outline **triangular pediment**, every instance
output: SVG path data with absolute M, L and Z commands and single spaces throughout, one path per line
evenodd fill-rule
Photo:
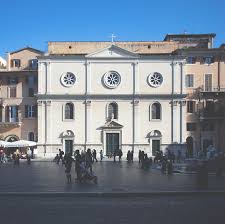
M 108 47 L 100 50 L 87 55 L 85 56 L 88 58 L 139 58 L 139 55 L 132 52 L 126 50 L 114 45 L 111 45 Z
M 123 128 L 123 125 L 120 124 L 114 121 L 109 121 L 105 123 L 101 128 L 104 128 L 102 129 L 107 128 L 118 129 Z

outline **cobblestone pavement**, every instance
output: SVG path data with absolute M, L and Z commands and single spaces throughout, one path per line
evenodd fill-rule
M 65 169 L 62 165 L 58 165 L 52 162 L 32 162 L 31 165 L 27 165 L 25 161 L 21 162 L 19 167 L 14 168 L 12 163 L 4 164 L 0 164 L 0 192 L 147 192 L 170 191 L 191 191 L 200 190 L 196 183 L 196 175 L 190 174 L 175 174 L 168 176 L 162 173 L 158 170 L 153 170 L 145 171 L 140 168 L 138 162 L 134 162 L 133 164 L 128 164 L 125 162 L 120 163 L 106 162 L 98 162 L 93 165 L 93 169 L 98 177 L 98 184 L 90 183 L 85 183 L 79 184 L 74 181 L 75 177 L 74 164 L 72 168 L 72 184 L 66 184 Z M 209 179 L 208 190 L 225 190 L 225 176 L 221 177 L 217 177 L 214 175 L 209 175 Z

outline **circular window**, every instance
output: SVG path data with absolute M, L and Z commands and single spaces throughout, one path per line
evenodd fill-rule
M 114 71 L 109 71 L 111 72 L 107 72 L 104 76 L 104 84 L 109 88 L 115 88 L 119 85 L 121 81 L 121 77 L 120 77 L 119 73 L 118 73 Z
M 158 87 L 162 84 L 163 80 L 163 76 L 159 73 L 157 72 L 155 72 L 151 74 L 148 76 L 148 82 L 150 86 L 154 87 Z
M 73 86 L 74 85 L 76 81 L 76 77 L 73 73 L 69 72 L 65 72 L 67 73 L 63 73 L 61 77 L 61 82 L 64 86 L 69 87 Z

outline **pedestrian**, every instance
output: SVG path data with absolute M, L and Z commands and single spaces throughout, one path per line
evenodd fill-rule
M 59 151 L 59 162 L 61 159 L 62 162 L 62 166 L 64 164 L 63 157 L 64 153 L 60 148 Z
M 3 150 L 1 148 L 0 153 L 0 163 L 3 163 Z
M 93 163 L 94 161 L 98 162 L 97 157 L 96 159 L 97 153 L 95 149 L 93 149 Z
M 168 175 L 172 174 L 173 170 L 173 165 L 172 160 L 169 160 L 167 163 L 167 173 Z
M 130 155 L 131 157 L 131 162 L 133 162 L 133 157 L 134 151 L 132 150 Z
M 122 151 L 123 150 L 119 149 L 118 154 L 119 158 L 119 162 L 120 162 L 123 155 Z
M 162 159 L 161 170 L 161 172 L 164 173 L 166 173 L 167 165 L 167 161 L 165 157 Z
M 116 162 L 116 158 L 117 152 L 118 151 L 114 150 L 113 153 L 114 162 Z
M 141 161 L 142 153 L 140 149 L 138 154 L 139 164 Z
M 75 180 L 79 180 L 77 181 L 81 182 L 81 170 L 80 165 L 82 161 L 82 158 L 78 149 L 77 151 L 76 149 L 75 153 L 75 157 L 74 155 L 75 159 L 75 170 L 77 177 Z
M 70 182 L 71 184 L 71 171 L 73 159 L 72 158 L 70 155 L 66 154 L 65 157 L 66 157 L 65 162 L 65 171 L 68 185 Z
M 131 154 L 130 150 L 128 150 L 127 155 L 127 160 L 129 164 L 131 160 Z
M 100 150 L 100 159 L 102 162 L 103 158 L 103 152 L 104 151 Z
M 92 172 L 92 158 L 91 149 L 88 149 L 86 155 L 85 156 L 85 160 L 86 168 L 89 169 L 90 169 L 91 174 Z

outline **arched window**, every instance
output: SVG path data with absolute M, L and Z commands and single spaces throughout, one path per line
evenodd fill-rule
M 160 103 L 153 103 L 151 107 L 151 119 L 161 119 L 161 107 Z
M 29 132 L 28 137 L 29 142 L 30 141 L 34 141 L 34 133 L 33 132 Z
M 108 106 L 108 119 L 118 119 L 118 105 L 115 103 L 110 103 Z
M 74 107 L 72 103 L 67 103 L 65 106 L 65 119 L 73 119 L 74 117 Z

